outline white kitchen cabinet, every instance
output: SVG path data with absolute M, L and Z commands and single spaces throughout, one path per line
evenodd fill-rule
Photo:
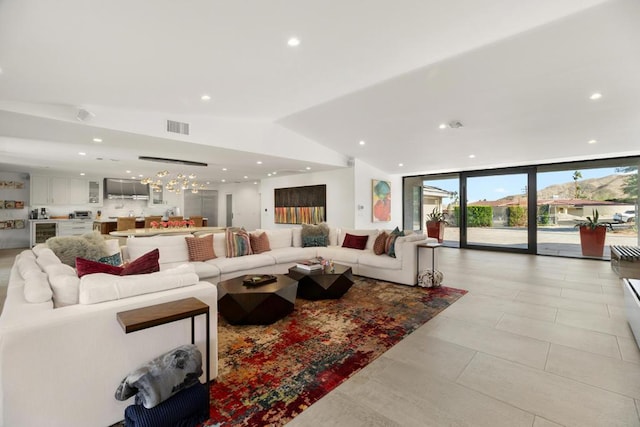
M 33 206 L 47 205 L 50 204 L 50 189 L 49 177 L 32 175 L 31 177 L 30 190 L 31 190 L 30 205 Z
M 57 236 L 79 236 L 93 231 L 93 220 L 63 220 L 58 222 L 57 229 Z
M 92 179 L 31 175 L 31 206 L 72 205 L 85 205 L 102 206 L 102 198 L 100 181 L 96 179 Z

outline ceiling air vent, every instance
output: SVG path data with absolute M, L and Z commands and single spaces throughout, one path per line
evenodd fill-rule
M 185 135 L 189 135 L 189 124 L 187 123 L 179 122 L 177 121 L 167 120 L 167 130 L 168 132 L 177 133 Z

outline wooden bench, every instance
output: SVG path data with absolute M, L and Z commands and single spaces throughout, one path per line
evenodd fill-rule
M 631 278 L 640 279 L 640 247 L 634 246 L 611 245 L 611 267 L 613 271 L 617 273 L 620 278 Z

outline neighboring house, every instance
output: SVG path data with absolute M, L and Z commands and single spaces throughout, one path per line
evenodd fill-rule
M 425 217 L 430 213 L 436 208 L 445 213 L 447 209 L 443 205 L 443 199 L 447 198 L 451 199 L 455 198 L 456 193 L 445 190 L 437 187 L 429 186 L 423 186 L 423 210 Z M 451 211 L 450 214 L 454 214 Z
M 579 199 L 540 199 L 537 203 L 538 209 L 543 206 L 549 205 L 549 225 L 574 225 L 576 220 L 584 219 L 588 216 L 592 216 L 593 210 L 598 210 L 601 221 L 612 221 L 614 213 L 634 208 L 632 204 L 623 204 L 614 202 Z M 507 211 L 510 206 L 521 206 L 526 207 L 527 201 L 526 197 L 521 197 L 513 196 L 511 197 L 492 201 L 484 200 L 468 203 L 469 206 L 489 206 L 493 207 L 493 225 L 500 226 L 507 226 Z

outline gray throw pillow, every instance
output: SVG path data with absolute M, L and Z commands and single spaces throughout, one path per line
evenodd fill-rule
M 303 247 L 308 247 L 327 246 L 329 239 L 329 226 L 325 223 L 321 223 L 317 225 L 302 224 L 301 237 Z

